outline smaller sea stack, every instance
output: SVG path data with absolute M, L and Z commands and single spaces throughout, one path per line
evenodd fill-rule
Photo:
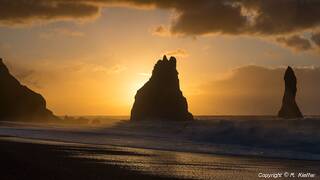
M 299 108 L 296 103 L 295 99 L 297 90 L 296 83 L 297 85 L 297 82 L 295 74 L 293 70 L 289 65 L 284 76 L 285 86 L 285 90 L 284 95 L 282 101 L 282 106 L 279 112 L 278 113 L 278 117 L 285 118 L 302 118 L 303 116 Z
M 186 98 L 183 95 L 180 89 L 178 75 L 176 68 L 176 57 L 170 57 L 169 61 L 165 55 L 162 60 L 158 60 L 158 61 L 154 67 L 151 78 L 149 80 L 142 88 L 138 90 L 136 95 L 134 104 L 131 111 L 131 121 L 153 120 L 176 121 L 180 121 L 193 120 L 193 115 L 188 112 L 188 106 Z

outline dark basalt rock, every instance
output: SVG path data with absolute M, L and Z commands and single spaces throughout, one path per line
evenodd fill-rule
M 296 85 L 297 82 L 295 74 L 293 70 L 289 65 L 284 76 L 285 86 L 285 90 L 284 95 L 282 101 L 282 106 L 279 112 L 278 111 L 278 116 L 282 118 L 302 118 L 303 116 L 299 108 L 296 103 L 295 99 L 297 90 Z
M 146 120 L 171 120 L 176 121 L 193 120 L 192 114 L 188 112 L 188 107 L 186 98 L 183 95 L 180 89 L 178 75 L 176 68 L 176 59 L 171 56 L 169 61 L 165 55 L 162 60 L 159 60 L 154 67 L 151 78 L 149 80 L 142 88 L 138 90 L 136 95 L 134 104 L 131 111 L 131 120 L 135 121 Z
M 3 62 L 0 57 L 0 120 L 9 120 L 13 119 L 18 120 L 30 120 L 41 119 L 56 118 L 51 111 L 46 108 L 46 102 L 44 98 L 39 94 L 34 92 L 27 87 L 20 84 L 18 80 L 10 74 L 8 69 Z

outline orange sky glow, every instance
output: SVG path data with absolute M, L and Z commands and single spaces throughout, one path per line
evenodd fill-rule
M 149 3 L 141 1 L 102 1 L 84 0 L 76 2 L 65 0 L 54 0 L 57 5 L 56 10 L 37 4 L 30 4 L 20 7 L 11 5 L 10 2 L 0 2 L 0 54 L 11 71 L 23 84 L 40 93 L 46 98 L 48 106 L 56 115 L 129 115 L 136 91 L 150 78 L 154 63 L 165 54 L 177 57 L 180 83 L 182 90 L 188 101 L 190 112 L 196 115 L 244 115 L 253 114 L 264 115 L 275 114 L 280 106 L 284 86 L 282 80 L 284 68 L 289 65 L 295 67 L 298 80 L 298 90 L 297 101 L 305 114 L 319 114 L 320 97 L 319 93 L 320 87 L 318 81 L 320 77 L 319 60 L 320 35 L 318 18 L 304 25 L 298 21 L 284 24 L 281 19 L 274 20 L 274 24 L 281 23 L 284 27 L 277 29 L 269 24 L 259 25 L 257 12 L 271 13 L 266 7 L 272 7 L 273 3 L 255 4 L 236 3 L 231 6 L 227 4 L 211 3 L 209 7 L 215 9 L 214 14 L 203 12 L 202 8 L 211 1 L 202 1 L 192 6 L 188 0 L 184 5 L 175 0 L 171 3 L 164 1 L 153 1 Z M 3 6 L 22 13 L 11 14 L 7 11 L 1 13 Z M 274 9 L 287 15 L 284 22 L 290 22 L 290 12 Z M 33 9 L 48 8 L 47 15 Z M 307 12 L 301 12 L 301 16 L 308 16 Z M 225 8 L 222 13 L 218 9 Z M 64 3 L 70 3 L 65 8 Z M 312 15 L 319 11 L 315 9 Z M 207 22 L 207 18 L 212 20 Z

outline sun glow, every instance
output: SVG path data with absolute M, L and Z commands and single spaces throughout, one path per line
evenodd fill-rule
M 145 74 L 146 75 L 141 75 L 139 74 L 135 79 L 129 82 L 127 88 L 127 92 L 125 96 L 125 98 L 127 102 L 127 104 L 128 104 L 132 105 L 134 101 L 134 97 L 138 90 L 147 82 L 149 77 Z

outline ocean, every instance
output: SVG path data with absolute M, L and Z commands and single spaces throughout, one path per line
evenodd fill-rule
M 4 137 L 17 138 L 16 140 L 32 141 L 36 143 L 51 143 L 66 144 L 70 143 L 84 146 L 107 149 L 116 149 L 129 152 L 133 152 L 137 155 L 112 155 L 77 153 L 73 153 L 75 157 L 83 157 L 101 160 L 103 162 L 145 173 L 171 177 L 198 179 L 231 179 L 255 179 L 259 176 L 273 176 L 277 173 L 298 173 L 318 173 L 320 169 L 320 119 L 314 116 L 303 119 L 285 120 L 269 116 L 205 116 L 195 117 L 199 120 L 188 122 L 165 122 L 161 121 L 149 122 L 130 122 L 127 117 L 86 117 L 88 123 L 77 124 L 77 117 L 73 119 L 74 123 L 54 123 L 0 122 L 0 136 Z

